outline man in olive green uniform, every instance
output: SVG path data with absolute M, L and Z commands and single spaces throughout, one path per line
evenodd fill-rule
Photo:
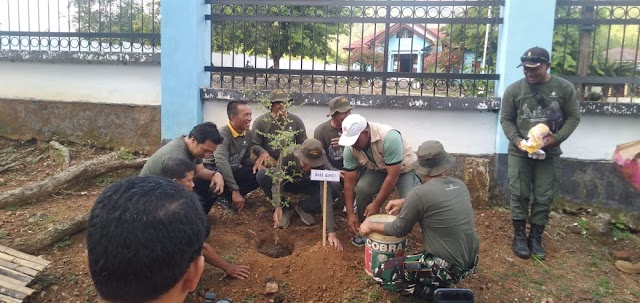
M 508 168 L 511 216 L 514 228 L 513 251 L 518 257 L 526 259 L 532 254 L 538 258 L 545 259 L 545 254 L 541 241 L 544 228 L 549 220 L 550 208 L 559 188 L 559 158 L 561 154 L 560 143 L 567 139 L 578 126 L 580 119 L 580 112 L 576 91 L 572 83 L 559 77 L 549 75 L 547 71 L 550 67 L 550 55 L 544 48 L 534 47 L 525 52 L 521 59 L 525 77 L 509 86 L 503 95 L 500 122 L 506 136 L 510 143 L 508 151 Z M 520 143 L 527 138 L 530 129 L 541 122 L 549 127 L 551 134 L 545 137 L 542 149 L 546 154 L 541 158 L 530 154 L 520 147 Z M 526 222 L 528 218 L 531 227 L 528 239 L 526 235 Z M 529 200 L 533 191 L 533 201 Z
M 216 167 L 222 174 L 224 179 L 225 185 L 223 196 L 218 200 L 223 207 L 240 211 L 244 207 L 246 195 L 258 187 L 255 175 L 257 171 L 254 160 L 251 159 L 252 145 L 252 133 L 249 128 L 252 120 L 252 109 L 246 101 L 230 101 L 227 106 L 228 123 L 220 128 L 220 134 L 223 138 L 223 142 L 219 144 L 212 157 L 204 158 L 205 167 Z
M 286 92 L 280 89 L 276 89 L 271 92 L 268 97 L 271 104 L 270 112 L 262 115 L 257 118 L 253 124 L 252 130 L 253 134 L 253 147 L 255 155 L 259 155 L 255 162 L 257 167 L 262 168 L 278 160 L 281 151 L 276 149 L 270 144 L 272 140 L 267 134 L 276 135 L 280 128 L 280 123 L 284 121 L 286 123 L 285 126 L 290 131 L 296 131 L 293 140 L 297 144 L 301 144 L 307 137 L 305 125 L 301 119 L 297 116 L 288 112 L 287 105 L 293 100 Z M 282 120 L 287 119 L 287 121 Z
M 382 204 L 397 188 L 400 198 L 404 198 L 409 191 L 421 183 L 415 173 L 413 165 L 416 160 L 416 155 L 398 131 L 387 125 L 368 121 L 362 116 L 355 113 L 346 117 L 342 124 L 342 134 L 339 140 L 340 145 L 346 146 L 343 156 L 344 184 L 344 197 L 349 229 L 356 235 L 351 243 L 357 246 L 364 246 L 364 239 L 357 234 L 358 225 L 368 216 L 377 214 Z M 357 207 L 357 217 L 354 211 L 354 200 Z M 358 174 L 359 167 L 363 173 Z
M 420 254 L 394 258 L 383 263 L 374 271 L 374 278 L 387 290 L 398 292 L 403 295 L 412 295 L 431 300 L 436 288 L 445 287 L 455 284 L 476 271 L 479 240 L 475 230 L 474 214 L 468 189 L 461 180 L 448 176 L 447 172 L 456 160 L 446 152 L 439 141 L 427 141 L 420 146 L 417 152 L 416 172 L 424 183 L 410 191 L 405 199 L 391 200 L 386 207 L 387 212 L 391 214 L 399 213 L 394 221 L 385 223 L 366 221 L 360 225 L 360 231 L 363 237 L 373 232 L 387 236 L 404 237 L 411 232 L 415 224 L 419 223 L 422 231 L 424 251 Z
M 329 113 L 327 116 L 332 118 L 316 127 L 313 137 L 321 142 L 327 154 L 328 159 L 331 165 L 337 169 L 343 169 L 343 156 L 344 146 L 341 146 L 338 142 L 342 132 L 342 123 L 346 117 L 350 115 L 353 108 L 346 96 L 339 96 L 329 100 Z
M 315 218 L 310 214 L 315 213 L 322 212 L 322 193 L 321 188 L 322 182 L 314 181 L 310 180 L 310 173 L 312 169 L 331 170 L 325 153 L 320 142 L 315 139 L 306 139 L 301 146 L 298 146 L 292 153 L 290 152 L 279 161 L 290 164 L 286 166 L 286 174 L 293 178 L 282 185 L 281 192 L 300 193 L 305 195 L 297 204 L 295 207 L 288 205 L 284 207 L 276 207 L 273 217 L 274 223 L 274 228 L 280 227 L 285 228 L 289 227 L 290 220 L 294 212 L 298 214 L 302 222 L 307 225 L 311 225 L 315 224 Z M 342 251 L 343 247 L 336 234 L 336 227 L 332 204 L 328 204 L 326 212 L 327 218 L 328 243 L 333 246 L 337 251 Z M 258 172 L 256 177 L 259 185 L 268 198 L 273 199 L 273 182 L 272 177 L 267 174 L 266 169 L 263 169 Z M 338 185 L 333 182 L 328 182 L 328 195 L 327 199 L 328 203 L 333 203 L 332 197 L 339 195 Z

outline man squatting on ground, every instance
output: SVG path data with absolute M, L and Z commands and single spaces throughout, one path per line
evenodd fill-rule
M 204 212 L 208 213 L 216 199 L 216 195 L 221 194 L 224 188 L 224 180 L 222 174 L 218 171 L 205 168 L 202 162 L 202 159 L 209 156 L 216 150 L 217 146 L 222 143 L 223 139 L 220 135 L 215 124 L 210 122 L 206 122 L 197 125 L 192 129 L 188 136 L 181 136 L 164 145 L 159 149 L 147 160 L 140 173 L 141 176 L 161 176 L 161 169 L 166 158 L 171 157 L 178 157 L 186 159 L 194 163 L 196 168 L 195 175 L 195 182 L 194 192 L 200 196 L 201 201 Z
M 225 186 L 223 194 L 223 198 L 219 200 L 225 208 L 231 208 L 238 211 L 242 210 L 246 201 L 245 196 L 258 187 L 255 175 L 259 168 L 251 158 L 251 152 L 256 152 L 256 156 L 260 156 L 260 152 L 267 156 L 269 154 L 265 151 L 260 151 L 254 148 L 252 144 L 252 137 L 253 133 L 250 129 L 252 118 L 252 110 L 246 101 L 232 101 L 227 104 L 227 115 L 229 120 L 226 126 L 221 127 L 219 131 L 223 139 L 214 152 L 212 157 L 203 159 L 205 167 L 214 169 L 217 168 L 223 175 Z
M 194 291 L 203 271 L 204 261 L 202 254 L 203 242 L 208 236 L 210 228 L 197 196 L 187 191 L 177 183 L 160 177 L 147 176 L 129 178 L 115 183 L 106 188 L 98 197 L 90 213 L 86 238 L 89 270 L 98 294 L 98 303 L 134 303 L 145 302 L 168 303 L 183 302 L 190 291 Z
M 346 146 L 344 153 L 344 197 L 349 229 L 356 235 L 358 226 L 368 216 L 377 214 L 382 204 L 391 194 L 397 188 L 400 198 L 404 198 L 410 190 L 419 185 L 420 181 L 414 171 L 413 165 L 416 160 L 416 155 L 398 131 L 389 126 L 373 122 L 367 122 L 363 116 L 356 114 L 352 114 L 345 118 L 342 124 L 342 134 L 339 141 L 340 145 Z M 364 239 L 357 234 L 352 242 L 355 246 L 364 246 Z M 358 176 L 358 167 L 364 167 L 362 174 Z M 354 198 L 357 206 L 357 218 L 354 212 Z
M 417 154 L 418 160 L 415 164 L 415 168 L 423 183 L 409 192 L 406 198 L 389 201 L 385 209 L 390 215 L 399 212 L 394 221 L 386 223 L 364 221 L 360 226 L 360 234 L 365 236 L 373 232 L 389 236 L 404 237 L 411 232 L 415 224 L 419 222 L 422 233 L 424 251 L 420 254 L 395 258 L 382 263 L 374 272 L 374 277 L 385 289 L 405 295 L 412 295 L 426 299 L 432 299 L 436 288 L 449 287 L 475 272 L 479 244 L 479 240 L 475 230 L 474 215 L 467 186 L 460 180 L 446 174 L 456 160 L 447 153 L 439 141 L 427 141 L 418 148 Z
M 320 142 L 315 139 L 306 139 L 301 146 L 297 147 L 293 152 L 281 157 L 280 161 L 291 164 L 287 166 L 287 175 L 294 177 L 294 181 L 285 183 L 282 187 L 282 192 L 300 193 L 305 195 L 294 208 L 290 205 L 283 207 L 276 207 L 273 217 L 274 223 L 274 228 L 287 228 L 294 211 L 300 216 L 302 222 L 307 225 L 311 225 L 315 224 L 315 220 L 311 213 L 315 213 L 322 212 L 322 182 L 310 181 L 310 173 L 312 169 L 330 169 L 328 161 L 325 153 Z M 328 182 L 327 211 L 327 223 L 328 241 L 330 245 L 334 246 L 336 250 L 342 251 L 343 247 L 336 235 L 336 231 L 335 220 L 333 210 L 333 196 L 339 195 L 338 185 L 333 182 Z M 258 172 L 257 177 L 258 182 L 265 195 L 271 199 L 273 198 L 273 193 L 272 189 L 273 185 L 272 178 L 266 174 L 266 169 L 263 169 Z
M 342 123 L 346 117 L 350 115 L 353 108 L 350 104 L 349 100 L 344 96 L 339 96 L 329 100 L 329 114 L 326 116 L 331 118 L 314 129 L 314 138 L 321 142 L 326 153 L 330 164 L 335 168 L 342 171 L 343 165 L 343 159 L 344 147 L 339 144 L 339 139 L 342 134 Z
M 547 73 L 550 66 L 550 55 L 544 48 L 534 47 L 525 52 L 521 58 L 521 64 L 525 77 L 510 85 L 506 90 L 502 99 L 500 122 L 506 136 L 510 143 L 508 150 L 508 168 L 511 218 L 514 229 L 514 238 L 512 244 L 512 249 L 515 255 L 528 260 L 531 254 L 543 260 L 546 256 L 541 241 L 544 229 L 548 222 L 551 206 L 558 192 L 559 185 L 560 159 L 561 152 L 560 144 L 568 138 L 580 123 L 580 112 L 576 90 L 571 82 Z M 534 159 L 520 145 L 532 127 L 543 122 L 549 127 L 551 134 L 546 137 L 542 148 L 546 155 L 544 159 Z M 526 233 L 527 218 L 531 225 L 528 240 Z M 533 190 L 533 200 L 530 199 Z
M 278 160 L 281 151 L 271 145 L 271 139 L 263 134 L 269 134 L 276 135 L 280 127 L 275 120 L 290 119 L 286 126 L 289 131 L 295 131 L 294 140 L 296 144 L 301 144 L 307 138 L 305 125 L 299 117 L 287 111 L 287 104 L 291 102 L 292 98 L 283 90 L 277 89 L 271 92 L 268 97 L 271 103 L 270 112 L 262 115 L 257 118 L 252 127 L 254 152 L 258 157 L 254 164 L 260 169 L 274 163 Z
M 187 191 L 192 191 L 194 186 L 193 178 L 195 171 L 195 165 L 187 159 L 175 157 L 169 157 L 164 162 L 161 172 L 162 176 L 170 179 L 182 185 Z M 244 265 L 237 265 L 226 262 L 213 248 L 210 244 L 204 241 L 203 248 L 203 254 L 206 262 L 214 266 L 223 270 L 225 274 L 233 278 L 243 279 L 248 277 L 250 272 L 248 266 Z

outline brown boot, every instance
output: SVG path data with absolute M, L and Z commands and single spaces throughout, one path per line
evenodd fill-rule
M 628 261 L 621 260 L 617 260 L 615 263 L 615 267 L 619 270 L 626 273 L 633 274 L 640 274 L 640 262 L 632 263 Z

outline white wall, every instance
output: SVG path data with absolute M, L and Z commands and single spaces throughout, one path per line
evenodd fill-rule
M 423 142 L 429 140 L 439 140 L 449 152 L 471 154 L 494 154 L 494 138 L 496 123 L 496 114 L 484 112 L 454 111 L 438 111 L 379 108 L 357 108 L 353 112 L 362 115 L 370 121 L 388 124 L 399 130 L 415 150 Z M 299 116 L 305 123 L 309 137 L 313 137 L 313 132 L 318 125 L 327 120 L 328 106 L 306 105 L 295 109 L 294 113 Z M 219 125 L 226 123 L 226 102 L 212 101 L 204 102 L 203 114 L 204 120 L 213 122 Z M 263 113 L 253 106 L 253 115 L 254 119 Z
M 604 116 L 583 114 L 579 126 L 572 135 L 561 145 L 563 152 L 563 157 L 580 159 L 605 160 L 611 160 L 614 151 L 617 145 L 636 140 L 640 140 L 640 117 L 618 116 Z
M 0 98 L 7 99 L 26 99 L 68 101 L 101 102 L 125 104 L 135 104 L 160 105 L 160 65 L 136 65 L 84 64 L 62 63 L 17 62 L 0 61 Z

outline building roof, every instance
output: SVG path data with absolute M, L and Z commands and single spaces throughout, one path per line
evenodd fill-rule
M 602 56 L 607 58 L 610 61 L 630 62 L 634 62 L 640 58 L 640 49 L 628 48 L 612 48 L 606 51 L 603 51 Z

